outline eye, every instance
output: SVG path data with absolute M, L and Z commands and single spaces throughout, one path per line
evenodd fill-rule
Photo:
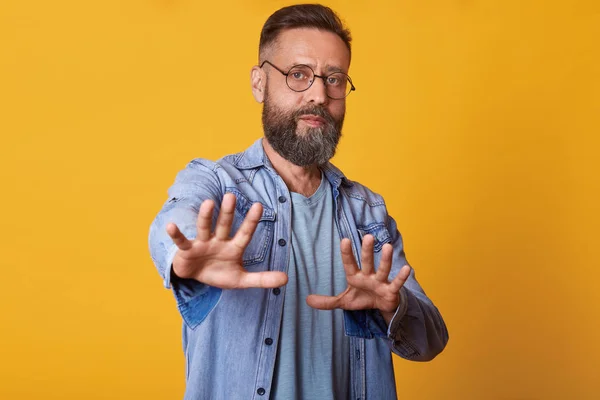
M 313 79 L 313 75 L 312 70 L 305 66 L 301 65 L 292 68 L 288 73 L 288 78 L 293 81 L 300 82 L 305 82 Z
M 327 84 L 333 86 L 339 85 L 341 82 L 341 80 L 339 76 L 334 75 L 327 77 Z
M 306 75 L 304 72 L 296 70 L 290 73 L 291 77 L 296 80 L 304 80 L 306 79 Z
M 334 86 L 338 87 L 341 86 L 345 86 L 347 82 L 347 75 L 346 75 L 342 73 L 333 73 L 327 77 L 327 85 L 330 86 Z

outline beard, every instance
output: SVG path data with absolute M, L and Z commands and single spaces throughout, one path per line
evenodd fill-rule
M 314 165 L 325 165 L 334 155 L 341 136 L 341 131 L 344 119 L 344 113 L 339 119 L 335 119 L 324 107 L 316 105 L 308 105 L 296 110 L 289 111 L 279 108 L 269 100 L 268 92 L 265 92 L 264 105 L 262 115 L 262 120 L 265 136 L 269 143 L 278 154 L 295 165 L 303 167 Z M 298 122 L 301 117 L 308 114 L 319 116 L 325 120 L 325 125 L 318 127 L 308 127 L 299 133 Z

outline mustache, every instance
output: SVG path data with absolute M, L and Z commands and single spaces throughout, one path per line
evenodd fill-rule
M 300 109 L 293 113 L 294 118 L 297 123 L 299 118 L 305 115 L 314 115 L 322 118 L 326 120 L 330 124 L 335 124 L 335 120 L 331 114 L 324 108 L 316 105 L 307 106 Z

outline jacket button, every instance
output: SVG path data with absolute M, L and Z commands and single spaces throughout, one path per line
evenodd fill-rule
M 278 288 L 274 288 L 273 290 L 273 294 L 275 295 L 279 295 L 281 292 L 282 291 Z
M 286 202 L 286 198 L 284 196 L 280 196 L 278 199 L 278 200 L 280 203 L 284 203 Z
M 265 340 L 265 344 L 268 345 L 272 345 L 273 343 L 273 339 L 271 338 L 266 338 Z
M 265 394 L 265 392 L 266 392 L 264 388 L 258 388 L 257 390 L 257 394 L 261 396 Z
M 287 242 L 286 241 L 285 239 L 279 239 L 278 244 L 281 246 L 285 246 Z

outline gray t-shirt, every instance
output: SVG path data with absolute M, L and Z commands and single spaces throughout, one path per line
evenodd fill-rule
M 291 254 L 288 270 L 289 281 L 285 288 L 284 306 L 272 391 L 272 398 L 280 400 L 309 399 L 348 399 L 350 380 L 349 340 L 344 332 L 343 319 L 343 310 L 338 309 L 331 311 L 313 309 L 306 304 L 307 294 L 337 295 L 348 287 L 341 259 L 339 234 L 334 217 L 334 204 L 332 190 L 329 182 L 323 176 L 320 187 L 309 199 L 297 193 L 291 193 L 292 205 L 292 227 Z

